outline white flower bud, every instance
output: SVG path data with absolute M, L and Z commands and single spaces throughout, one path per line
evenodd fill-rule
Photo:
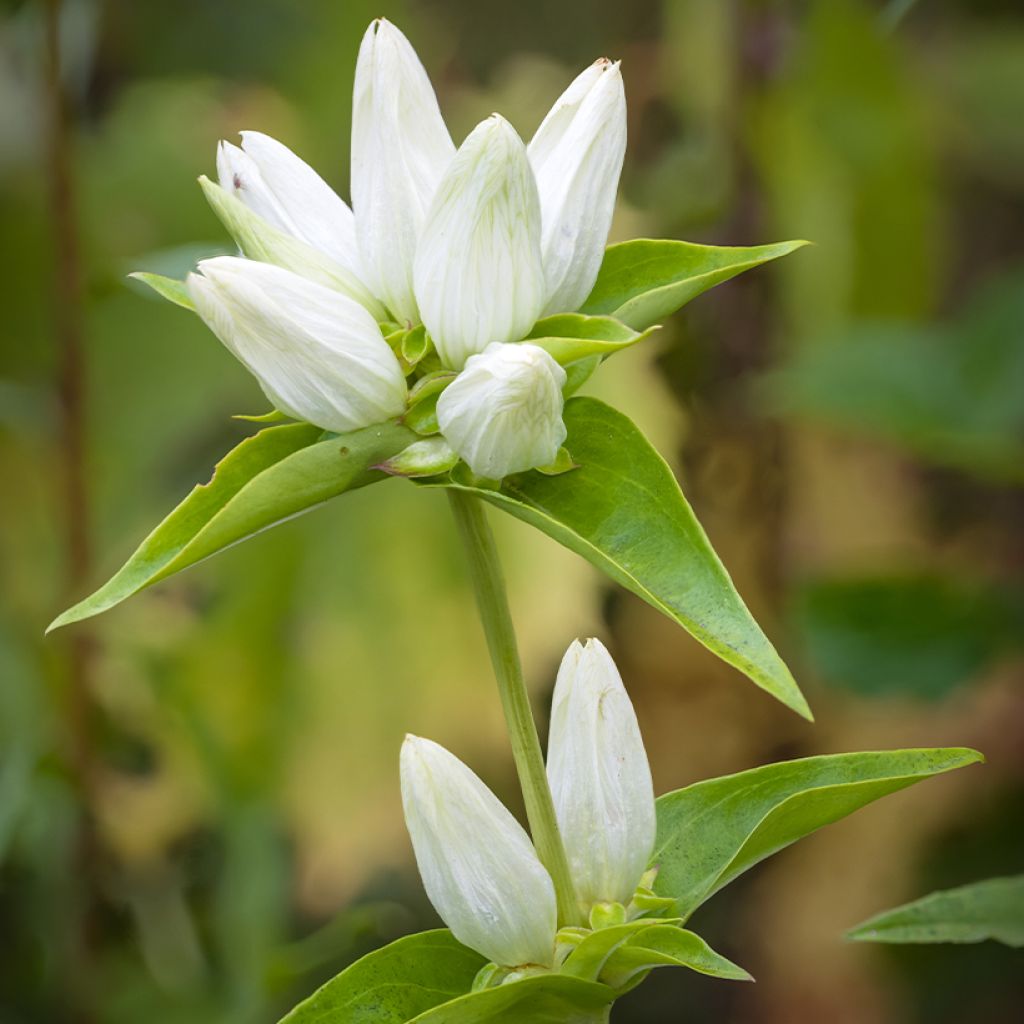
M 654 796 L 650 769 L 634 711 L 615 664 L 601 642 L 591 638 L 585 646 L 574 640 L 561 663 L 554 692 L 548 750 L 547 771 L 560 830 L 580 904 L 587 910 L 600 901 L 629 904 L 654 848 L 656 825 Z
M 408 391 L 399 363 L 370 314 L 356 302 L 334 290 L 279 267 L 227 255 L 201 261 L 197 273 L 188 275 L 187 287 L 198 313 L 223 343 L 249 369 L 275 407 L 290 416 L 338 433 L 353 430 L 402 415 Z
M 552 967 L 557 923 L 554 888 L 546 869 L 542 866 L 526 832 L 490 790 L 465 764 L 437 743 L 407 735 L 401 751 L 401 782 L 403 807 L 420 874 L 432 904 L 458 940 L 501 966 L 514 967 L 530 964 Z
M 364 36 L 357 59 L 353 103 L 351 187 L 364 279 L 397 319 L 417 322 L 419 315 L 413 289 L 413 263 L 420 230 L 437 187 L 455 151 L 426 72 L 405 35 L 383 18 L 372 23 Z
M 509 122 L 494 114 L 475 128 L 463 143 L 440 184 L 423 229 L 415 260 L 415 288 L 422 319 L 445 366 L 460 370 L 468 356 L 482 351 L 489 343 L 517 341 L 525 336 L 537 319 L 544 301 L 544 279 L 540 253 L 541 220 L 536 186 L 523 143 Z
M 538 346 L 524 343 L 491 344 L 483 353 L 469 357 L 463 370 L 441 395 L 436 408 L 440 430 L 451 446 L 476 474 L 491 479 L 500 479 L 506 475 L 553 463 L 567 434 L 562 415 L 564 402 L 562 391 L 567 374 L 550 355 Z
M 581 73 L 555 103 L 529 144 L 528 152 L 539 190 L 542 216 L 542 253 L 547 286 L 543 315 L 577 310 L 588 296 L 596 280 L 610 228 L 626 144 L 626 105 L 619 63 L 602 59 Z
M 330 257 L 358 277 L 360 273 L 354 216 L 348 206 L 313 169 L 279 141 L 259 132 L 242 131 L 242 148 L 227 142 L 219 143 L 217 158 L 218 177 L 221 187 L 233 194 L 273 226 L 297 238 Z

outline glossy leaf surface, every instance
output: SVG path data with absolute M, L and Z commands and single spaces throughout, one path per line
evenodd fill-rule
M 498 491 L 449 481 L 443 485 L 469 491 L 545 533 L 590 561 L 607 575 L 673 619 L 724 660 L 749 676 L 755 683 L 806 718 L 810 711 L 792 676 L 744 604 L 664 460 L 628 418 L 596 399 L 577 397 L 567 401 L 564 416 L 568 432 L 566 445 L 579 469 L 554 477 L 532 472 L 507 477 Z
M 677 913 L 685 919 L 705 900 L 752 866 L 808 834 L 847 815 L 873 801 L 935 775 L 984 760 L 978 752 L 964 747 L 856 753 L 814 757 L 784 762 L 701 782 L 665 795 L 657 799 L 658 835 L 652 862 L 660 867 L 654 890 L 677 901 Z

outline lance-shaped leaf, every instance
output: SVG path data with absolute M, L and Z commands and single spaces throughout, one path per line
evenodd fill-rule
M 210 482 L 196 487 L 149 535 L 121 569 L 99 590 L 58 617 L 48 628 L 52 629 L 101 613 L 148 586 L 277 523 L 296 516 L 341 493 L 385 478 L 385 474 L 373 468 L 413 442 L 416 436 L 400 425 L 386 423 L 339 435 L 327 435 L 310 424 L 291 424 L 267 428 L 242 442 L 219 463 Z
M 751 247 L 708 246 L 673 240 L 636 239 L 607 247 L 595 286 L 581 308 L 581 313 L 611 316 L 637 330 L 643 330 L 662 320 L 705 291 L 745 271 L 790 253 L 808 243 L 801 240 Z
M 446 928 L 404 937 L 368 954 L 352 964 L 293 1009 L 281 1024 L 329 1024 L 336 1021 L 348 1024 L 404 1024 L 437 1006 L 468 993 L 477 973 L 486 963 L 485 958 L 457 942 Z
M 962 747 L 841 754 L 794 760 L 705 781 L 665 795 L 657 800 L 658 836 L 652 861 L 659 869 L 654 890 L 676 900 L 677 913 L 685 919 L 704 901 L 753 865 L 825 825 L 830 824 L 873 801 L 935 775 L 984 760 L 979 752 Z
M 940 891 L 877 915 L 850 930 L 847 937 L 854 940 L 887 943 L 974 943 L 992 939 L 1013 947 L 1024 947 L 1024 875 L 990 879 L 956 888 Z
M 670 924 L 661 924 L 649 927 L 632 936 L 613 951 L 604 965 L 602 981 L 617 989 L 636 982 L 651 969 L 664 966 L 684 967 L 699 973 L 724 980 L 753 981 L 751 974 L 716 952 L 697 934 Z
M 704 645 L 799 714 L 810 717 L 808 705 L 787 668 L 746 607 L 687 502 L 667 464 L 628 418 L 594 398 L 576 397 L 565 403 L 564 418 L 568 433 L 565 444 L 579 468 L 555 477 L 533 472 L 507 477 L 498 491 L 452 481 L 442 484 L 470 491 L 547 534 L 584 557 L 616 581 L 683 626 Z
M 547 317 L 537 322 L 525 340 L 545 350 L 558 362 L 564 366 L 570 363 L 593 356 L 605 357 L 646 339 L 656 328 L 652 327 L 642 332 L 636 331 L 616 319 L 606 316 L 587 316 L 575 313 Z

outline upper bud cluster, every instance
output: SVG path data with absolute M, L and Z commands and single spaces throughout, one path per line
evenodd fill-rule
M 409 736 L 402 747 L 401 765 L 403 804 L 417 863 L 431 902 L 458 939 L 503 967 L 553 966 L 557 927 L 553 884 L 522 828 L 479 778 L 456 757 L 435 743 Z M 583 916 L 612 904 L 628 905 L 648 865 L 655 841 L 654 797 L 650 771 L 633 708 L 614 662 L 601 642 L 592 639 L 584 645 L 574 641 L 563 659 L 556 683 L 549 740 L 547 769 L 560 831 Z
M 462 372 L 438 413 L 447 441 L 475 473 L 495 478 L 553 461 L 562 440 L 563 372 L 550 357 L 525 349 L 519 357 L 497 346 L 521 341 L 541 315 L 578 310 L 594 284 L 607 238 L 625 146 L 625 103 L 619 65 L 602 59 L 580 74 L 553 106 L 528 146 L 497 113 L 479 124 L 456 149 L 425 70 L 405 35 L 380 18 L 364 34 L 357 61 L 353 98 L 351 174 L 353 209 L 315 171 L 282 143 L 259 132 L 243 131 L 240 146 L 223 141 L 216 152 L 219 187 L 202 179 L 209 199 L 248 259 L 232 265 L 204 262 L 189 280 L 190 295 L 205 321 L 254 374 L 278 409 L 328 429 L 366 425 L 402 414 L 407 387 L 395 379 L 396 359 L 382 334 L 349 309 L 329 327 L 320 316 L 326 299 L 310 283 L 333 290 L 363 307 L 372 320 L 410 327 L 423 323 L 443 368 Z M 274 264 L 282 273 L 267 274 L 261 264 Z

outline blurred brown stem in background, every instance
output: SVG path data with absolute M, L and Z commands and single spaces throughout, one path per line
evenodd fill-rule
M 62 487 L 66 552 L 66 585 L 69 595 L 78 593 L 88 578 L 91 558 L 85 455 L 86 400 L 82 278 L 79 247 L 72 148 L 72 113 L 62 74 L 60 27 L 62 0 L 45 0 L 45 26 L 47 125 L 47 153 L 54 252 L 53 309 L 57 353 Z M 79 898 L 68 948 L 71 967 L 70 1002 L 77 1022 L 93 1020 L 89 990 L 97 855 L 95 834 L 89 808 L 95 767 L 95 753 L 92 740 L 90 682 L 90 647 L 88 634 L 80 629 L 70 632 L 66 644 L 66 689 L 65 694 L 67 763 L 75 785 L 79 788 L 82 810 L 74 862 Z

